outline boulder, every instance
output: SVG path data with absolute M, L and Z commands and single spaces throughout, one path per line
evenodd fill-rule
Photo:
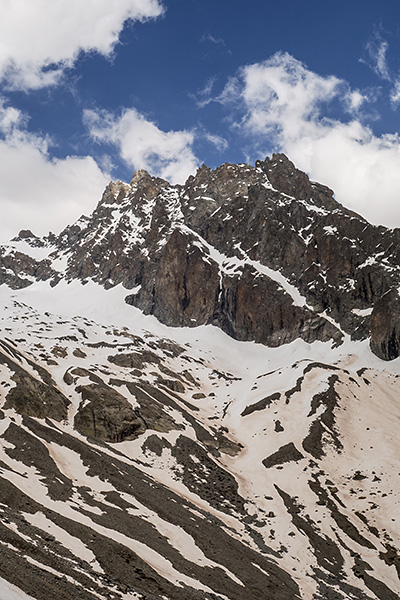
M 142 418 L 136 414 L 131 405 L 124 396 L 114 389 L 94 383 L 80 386 L 75 389 L 82 395 L 82 401 L 75 416 L 74 425 L 78 432 L 87 437 L 96 438 L 108 442 L 120 442 L 124 440 L 134 439 L 144 432 L 146 427 Z

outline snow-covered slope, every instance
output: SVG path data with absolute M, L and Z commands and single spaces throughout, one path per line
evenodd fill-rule
M 128 306 L 115 313 L 125 290 L 118 288 L 106 291 L 95 284 L 61 284 L 53 289 L 44 283 L 16 292 L 2 286 L 2 387 L 5 393 L 22 383 L 14 364 L 45 384 L 47 379 L 37 365 L 52 374 L 53 384 L 70 403 L 62 420 L 35 416 L 30 394 L 23 390 L 26 406 L 12 406 L 9 395 L 4 397 L 1 416 L 1 541 L 3 558 L 0 575 L 35 598 L 59 597 L 52 590 L 61 589 L 66 597 L 103 598 L 155 597 L 180 598 L 398 598 L 399 587 L 397 555 L 399 536 L 398 426 L 400 415 L 398 396 L 399 359 L 388 364 L 373 356 L 366 342 L 346 341 L 335 349 L 330 343 L 298 341 L 273 349 L 249 342 L 236 342 L 211 325 L 192 329 L 170 328 Z M 140 422 L 135 430 L 116 433 L 119 396 L 127 401 Z M 88 405 L 91 417 L 106 425 L 101 440 L 81 435 L 88 422 L 80 419 Z M 109 412 L 83 393 L 91 387 L 106 402 L 114 390 Z

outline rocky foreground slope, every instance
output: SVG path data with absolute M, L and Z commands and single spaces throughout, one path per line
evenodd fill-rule
M 214 171 L 204 167 L 183 186 L 173 186 L 140 170 L 130 184 L 110 183 L 92 216 L 82 218 L 59 235 L 41 239 L 26 230 L 0 251 L 0 293 L 2 304 L 0 327 L 0 598 L 74 599 L 261 600 L 390 600 L 400 598 L 400 437 L 399 231 L 376 227 L 336 203 L 330 189 L 312 182 L 282 154 L 255 165 L 224 165 Z

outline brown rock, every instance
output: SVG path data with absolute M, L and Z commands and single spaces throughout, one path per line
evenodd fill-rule
M 153 278 L 149 280 L 147 284 L 137 296 L 131 296 L 126 299 L 127 302 L 153 314 L 163 322 L 173 326 L 187 326 L 191 327 L 209 322 L 213 313 L 218 292 L 219 278 L 217 264 L 209 258 L 198 246 L 193 244 L 193 238 L 175 228 L 166 244 L 158 266 Z M 152 300 L 149 304 L 149 295 Z
M 75 389 L 82 394 L 82 402 L 75 417 L 74 424 L 75 428 L 83 435 L 103 440 L 109 442 L 120 442 L 126 439 L 135 439 L 139 435 L 145 431 L 146 427 L 143 420 L 135 413 L 131 405 L 122 394 L 112 388 L 95 384 L 80 386 Z
M 383 360 L 392 360 L 396 358 L 400 355 L 400 299 L 397 290 L 392 289 L 382 296 L 375 304 L 371 317 L 371 330 L 370 347 L 373 353 Z
M 0 352 L 0 363 L 7 365 L 13 373 L 12 379 L 16 385 L 9 390 L 6 399 L 4 409 L 13 408 L 20 414 L 40 418 L 49 418 L 59 421 L 66 419 L 68 406 L 70 402 L 55 385 L 49 373 L 42 367 L 40 367 L 41 380 L 33 376 L 19 365 L 4 354 Z

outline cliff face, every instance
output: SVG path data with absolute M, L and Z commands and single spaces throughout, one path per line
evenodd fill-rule
M 285 155 L 274 155 L 254 166 L 225 164 L 215 170 L 203 167 L 182 186 L 174 185 L 138 170 L 129 185 L 119 182 L 110 184 L 93 214 L 68 227 L 58 236 L 41 240 L 24 231 L 13 248 L 2 249 L 0 280 L 15 288 L 22 287 L 38 279 L 50 279 L 53 286 L 63 279 L 95 280 L 107 288 L 120 284 L 127 288 L 127 302 L 168 325 L 193 327 L 204 324 L 214 324 L 236 339 L 257 341 L 269 346 L 277 346 L 301 338 L 308 342 L 331 339 L 338 344 L 346 333 L 353 339 L 365 339 L 371 334 L 371 350 L 386 360 L 398 356 L 399 339 L 397 329 L 387 322 L 383 332 L 378 325 L 371 328 L 371 312 L 378 301 L 388 292 L 399 287 L 400 231 L 373 226 L 335 201 L 331 189 L 310 181 Z M 29 247 L 43 250 L 42 260 L 29 256 Z M 26 253 L 19 249 L 24 241 Z

